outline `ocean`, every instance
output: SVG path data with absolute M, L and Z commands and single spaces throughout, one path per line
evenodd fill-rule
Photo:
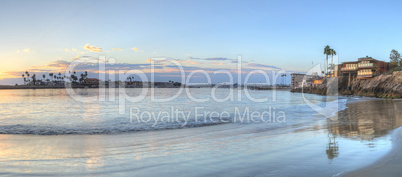
M 289 90 L 251 90 L 195 88 L 181 90 L 176 88 L 166 88 L 144 89 L 79 89 L 67 91 L 63 89 L 12 90 L 0 90 L 0 175 L 11 176 L 22 176 L 26 175 L 39 176 L 55 175 L 60 176 L 202 176 L 210 175 L 217 176 L 338 176 L 370 164 L 389 152 L 392 146 L 390 132 L 402 125 L 402 113 L 397 108 L 401 106 L 401 100 L 391 100 L 351 97 L 325 96 L 289 92 Z

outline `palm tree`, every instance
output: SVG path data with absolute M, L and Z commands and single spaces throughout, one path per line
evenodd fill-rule
M 85 75 L 83 74 L 81 74 L 80 77 L 79 82 L 82 84 L 83 83 L 85 79 L 84 80 Z
M 53 73 L 49 73 L 49 76 L 52 80 L 53 82 L 53 76 L 54 74 Z
M 32 77 L 31 76 L 34 86 L 36 83 L 36 74 L 33 74 Z
M 286 77 L 287 75 L 286 74 L 282 74 L 281 77 L 281 79 L 282 85 L 286 85 Z M 284 78 L 283 79 L 283 77 L 284 77 Z
M 325 66 L 324 67 L 325 73 L 327 73 L 328 63 L 328 56 L 331 55 L 331 49 L 329 45 L 327 45 L 326 47 L 325 45 L 324 52 L 324 53 L 326 56 Z
M 26 73 L 28 85 L 30 81 L 30 78 L 29 80 L 30 74 L 27 72 L 29 71 L 24 72 Z
M 73 75 L 71 77 L 75 83 L 76 83 L 78 79 L 77 76 Z
M 334 49 L 330 49 L 331 55 L 332 57 L 331 58 L 332 62 L 331 60 L 332 68 L 331 69 L 335 68 L 334 67 L 333 60 L 333 56 L 336 55 L 337 55 L 335 50 Z
M 23 73 L 22 76 L 24 80 L 24 84 L 25 86 L 26 78 L 25 80 L 25 75 Z
M 288 75 L 284 74 L 283 73 L 284 81 L 284 85 L 286 85 L 286 76 Z
M 43 79 L 41 82 L 44 82 L 46 77 L 46 75 L 44 74 L 42 75 Z

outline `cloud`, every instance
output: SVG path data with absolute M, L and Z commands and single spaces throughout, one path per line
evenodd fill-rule
M 159 63 L 166 62 L 171 60 L 175 60 L 167 57 L 153 57 L 151 58 L 150 58 L 145 61 L 150 62 L 151 62 L 151 61 L 155 63 Z
M 239 60 L 237 59 L 233 59 L 232 58 L 231 63 L 239 63 Z M 249 63 L 247 61 L 243 61 L 242 59 L 241 63 Z
M 228 63 L 218 62 L 214 62 L 210 64 L 215 65 L 222 66 Z
M 221 61 L 230 60 L 228 58 L 218 57 L 212 57 L 210 58 L 206 58 L 203 60 L 210 60 L 217 61 Z
M 267 69 L 274 70 L 280 70 L 281 68 L 274 66 L 264 64 L 254 63 L 248 63 L 247 66 L 250 67 L 254 67 Z
M 189 59 L 199 59 L 201 58 L 197 58 L 190 56 L 186 57 Z
M 76 48 L 72 48 L 71 50 L 67 48 L 65 48 L 64 51 L 68 52 L 73 51 L 77 51 L 77 49 Z
M 26 53 L 30 52 L 30 48 L 25 48 L 27 49 L 17 50 L 16 53 L 26 52 L 24 53 Z
M 182 61 L 178 63 L 183 63 L 188 64 L 197 65 L 201 64 L 201 63 L 189 60 L 184 60 L 186 61 Z
M 73 60 L 79 59 L 80 55 L 75 56 L 77 57 L 71 58 Z
M 233 59 L 222 57 L 214 57 L 204 58 L 200 58 L 189 56 L 188 55 L 187 59 L 200 60 L 215 61 L 230 61 L 232 63 L 238 63 L 238 59 Z M 246 63 L 248 62 L 242 61 L 242 63 Z
M 123 50 L 119 48 L 112 48 L 112 50 L 116 50 L 121 51 Z
M 236 68 L 236 64 L 232 64 L 238 60 L 234 59 L 230 59 L 221 57 L 206 58 L 201 58 L 200 60 L 191 60 L 190 58 L 178 59 L 167 57 L 157 57 L 151 58 L 147 61 L 153 61 L 153 63 L 141 63 L 137 64 L 129 63 L 118 63 L 118 62 L 110 64 L 104 60 L 100 60 L 98 57 L 88 56 L 80 56 L 78 55 L 69 61 L 59 60 L 39 66 L 35 66 L 27 69 L 31 74 L 41 75 L 47 73 L 65 73 L 71 62 L 78 62 L 75 60 L 79 60 L 80 64 L 73 69 L 76 73 L 80 72 L 88 71 L 91 77 L 99 77 L 98 73 L 107 73 L 107 71 L 113 70 L 117 73 L 122 70 L 130 73 L 134 73 L 140 71 L 144 72 L 149 77 L 151 70 L 151 64 L 153 64 L 155 73 L 156 80 L 161 81 L 171 80 L 173 79 L 179 81 L 180 79 L 180 68 L 183 68 L 186 75 L 196 70 L 203 70 L 210 74 L 213 82 L 218 83 L 225 80 L 227 78 L 226 74 L 215 74 L 214 72 L 222 70 L 232 73 L 234 77 L 237 77 L 238 70 Z M 270 65 L 258 63 L 248 63 L 241 66 L 242 67 L 241 74 L 243 78 L 249 73 L 257 69 L 262 70 L 270 74 L 271 72 L 280 70 L 282 68 Z M 21 74 L 25 72 L 25 71 L 17 71 L 3 72 L 0 79 L 0 83 L 3 82 L 2 78 L 15 78 L 18 84 L 22 82 Z M 105 64 L 106 71 L 99 70 L 99 63 Z M 257 74 L 250 79 L 257 82 L 260 76 Z M 201 74 L 195 74 L 194 77 L 206 78 Z M 177 67 L 177 63 L 181 64 L 182 67 Z M 212 61 L 205 61 L 205 59 L 208 59 Z
M 67 68 L 70 64 L 71 63 L 63 60 L 58 60 L 54 62 L 52 62 L 46 65 L 47 68 Z M 39 69 L 42 69 L 42 67 L 39 67 Z
M 88 44 L 86 44 L 83 48 L 92 52 L 102 52 L 102 49 L 100 47 L 92 46 Z
M 140 51 L 136 48 L 138 47 L 134 47 L 132 48 L 135 52 L 139 52 Z

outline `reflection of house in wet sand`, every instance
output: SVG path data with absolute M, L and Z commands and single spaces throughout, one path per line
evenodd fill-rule
M 402 125 L 402 110 L 396 109 L 402 105 L 402 101 L 388 100 L 370 100 L 372 101 L 367 101 L 363 104 L 352 104 L 348 105 L 348 109 L 339 113 L 339 118 L 332 124 L 330 132 L 335 133 L 347 138 L 357 139 L 370 141 L 377 137 L 383 136 L 389 133 L 389 131 L 394 129 Z
M 375 138 L 387 135 L 389 131 L 402 126 L 402 110 L 398 109 L 402 106 L 402 101 L 388 100 L 370 100 L 363 103 L 353 104 L 349 104 L 346 110 L 339 112 L 339 116 L 337 120 L 327 120 L 328 140 L 329 142 L 326 149 L 326 152 L 329 159 L 333 159 L 339 155 L 339 148 L 336 140 L 337 136 L 364 141 L 374 141 Z M 373 143 L 369 143 L 371 147 L 376 145 Z
M 339 148 L 338 143 L 336 139 L 337 133 L 339 132 L 331 132 L 335 129 L 332 128 L 333 124 L 328 123 L 328 141 L 329 141 L 326 149 L 326 153 L 328 157 L 328 159 L 332 159 L 336 157 L 338 157 L 339 153 Z M 334 130 L 337 131 L 337 129 Z

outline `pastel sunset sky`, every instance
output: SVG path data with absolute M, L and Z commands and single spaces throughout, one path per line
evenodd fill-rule
M 156 58 L 160 60 L 157 70 L 160 78 L 176 80 L 175 75 L 177 71 L 168 60 L 178 61 L 188 71 L 203 69 L 209 72 L 224 69 L 233 70 L 237 64 L 237 56 L 242 55 L 245 71 L 259 69 L 268 71 L 305 72 L 315 64 L 324 63 L 323 47 L 328 44 L 338 52 L 339 62 L 354 60 L 367 55 L 380 60 L 389 61 L 389 54 L 392 49 L 402 49 L 401 1 L 352 1 L 348 0 L 334 1 L 266 0 L 257 1 L 209 0 L 204 1 L 188 0 L 157 1 L 151 0 L 137 1 L 71 0 L 67 1 L 25 0 L 0 0 L 0 84 L 22 83 L 21 75 L 26 71 L 40 75 L 51 72 L 65 72 L 65 68 L 74 60 L 95 59 L 101 56 L 116 59 L 115 69 L 134 69 L 147 70 L 151 59 Z M 87 70 L 92 74 L 97 72 L 89 65 L 81 67 L 82 71 Z

